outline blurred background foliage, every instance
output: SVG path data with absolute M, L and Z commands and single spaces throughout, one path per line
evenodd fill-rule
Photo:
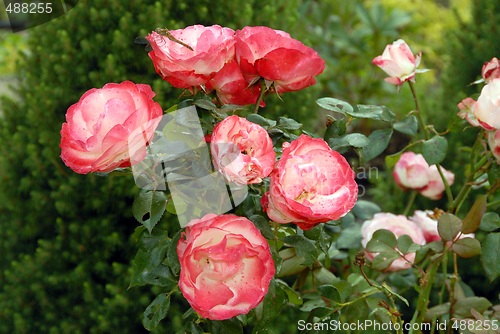
M 395 87 L 384 82 L 385 74 L 370 62 L 389 44 L 401 37 L 410 45 L 414 54 L 423 53 L 421 67 L 433 70 L 417 77 L 417 88 L 429 122 L 442 132 L 446 130 L 449 116 L 457 112 L 456 104 L 466 97 L 479 92 L 481 87 L 467 85 L 479 77 L 483 63 L 500 54 L 496 22 L 500 22 L 500 4 L 495 0 L 356 0 L 230 1 L 215 0 L 161 1 L 81 0 L 68 14 L 20 34 L 0 33 L 0 83 L 8 76 L 16 75 L 15 92 L 19 99 L 3 96 L 0 113 L 0 269 L 0 333 L 143 333 L 142 312 L 160 290 L 149 286 L 127 290 L 132 260 L 138 248 L 130 236 L 137 225 L 130 210 L 133 198 L 139 191 L 131 178 L 107 177 L 75 174 L 60 161 L 59 132 L 67 109 L 87 90 L 100 87 L 109 82 L 131 81 L 151 85 L 157 95 L 155 99 L 165 109 L 176 103 L 181 91 L 171 87 L 156 74 L 149 58 L 141 46 L 133 44 L 134 37 L 145 35 L 157 27 L 180 28 L 195 24 L 228 26 L 236 30 L 247 25 L 263 25 L 289 32 L 291 36 L 314 48 L 326 62 L 326 70 L 318 78 L 318 84 L 298 92 L 283 94 L 283 102 L 271 95 L 262 113 L 271 118 L 282 115 L 294 118 L 305 124 L 305 129 L 322 135 L 325 129 L 325 112 L 313 102 L 318 98 L 328 96 L 343 99 L 353 104 L 385 104 L 401 118 L 415 108 L 410 91 L 406 84 L 398 94 Z M 369 189 L 369 195 L 384 211 L 401 212 L 408 198 L 395 187 L 390 170 L 384 170 L 384 159 L 375 159 L 369 164 L 380 168 Z M 187 303 L 179 297 L 155 332 L 172 332 L 183 329 L 182 313 L 188 309 Z M 271 326 L 276 332 L 294 333 L 299 313 L 289 309 Z M 449 134 L 450 152 L 470 143 L 476 135 L 475 128 Z M 463 179 L 465 153 L 448 160 L 444 167 L 457 173 L 456 185 Z M 486 295 L 492 287 L 473 283 L 485 281 L 478 267 L 470 273 L 474 290 L 479 295 Z M 368 134 L 382 125 L 368 121 L 351 124 L 349 129 Z M 402 135 L 393 137 L 386 154 L 396 153 L 410 141 Z M 178 221 L 167 214 L 161 221 L 162 228 L 173 230 Z M 431 208 L 443 204 L 419 198 L 414 207 Z M 356 168 L 356 156 L 350 151 L 347 156 Z M 5 13 L 0 10 L 0 19 L 5 20 Z M 473 259 L 463 265 L 475 265 Z M 0 85 L 0 95 L 7 89 Z

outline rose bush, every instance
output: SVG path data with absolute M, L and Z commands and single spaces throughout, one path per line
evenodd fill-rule
M 269 190 L 262 198 L 262 204 L 270 219 L 280 223 L 294 223 L 304 230 L 308 230 L 320 223 L 341 218 L 351 210 L 357 199 L 358 188 L 354 178 L 355 174 L 345 158 L 337 152 L 332 150 L 323 139 L 313 139 L 306 135 L 302 135 L 297 139 L 283 144 L 283 153 L 270 176 L 271 181 Z
M 222 102 L 227 104 L 244 105 L 253 104 L 257 101 L 260 91 L 260 86 L 248 87 L 248 83 L 244 78 L 238 65 L 235 60 L 231 60 L 211 79 L 204 85 L 208 94 L 213 90 L 217 91 L 217 96 Z M 259 106 L 264 108 L 265 104 L 264 101 L 261 101 Z
M 179 286 L 183 294 L 195 311 L 204 317 L 214 320 L 224 320 L 241 314 L 245 314 L 258 305 L 267 293 L 270 280 L 274 277 L 275 270 L 268 243 L 257 228 L 247 218 L 230 215 L 218 215 L 210 214 L 200 219 L 193 220 L 187 226 L 177 246 L 177 251 L 181 267 Z
M 205 84 L 210 79 L 229 61 L 233 59 L 234 55 L 234 31 L 229 28 L 224 28 L 217 25 L 206 27 L 199 25 L 195 25 L 182 29 L 169 31 L 174 37 L 190 46 L 192 50 L 154 31 L 145 38 L 151 43 L 152 51 L 148 54 L 152 60 L 156 70 L 159 75 L 175 87 L 180 88 L 188 88 Z
M 224 175 L 230 182 L 234 182 L 240 186 L 247 184 L 258 183 L 262 182 L 262 179 L 270 174 L 273 168 L 276 154 L 273 148 L 273 143 L 266 130 L 259 125 L 251 122 L 236 115 L 234 115 L 226 118 L 215 127 L 211 137 L 211 151 L 213 159 L 214 167 Z
M 491 80 L 487 85 L 484 86 L 478 99 L 475 105 L 474 113 L 481 126 L 487 130 L 491 130 L 500 129 L 500 78 Z
M 288 33 L 266 27 L 247 27 L 237 31 L 235 36 L 236 42 L 235 46 L 236 50 L 235 57 L 246 80 L 251 83 L 261 77 L 274 83 L 274 87 L 278 93 L 290 91 L 297 91 L 312 85 L 316 82 L 314 76 L 318 75 L 323 72 L 325 65 L 325 61 L 318 56 L 317 52 L 298 41 L 290 37 Z
M 78 173 L 85 174 L 91 172 L 108 172 L 120 167 L 128 167 L 141 161 L 146 155 L 146 145 L 151 139 L 162 115 L 162 109 L 158 103 L 153 102 L 154 93 L 149 85 L 137 84 L 126 81 L 119 84 L 111 83 L 107 84 L 101 89 L 92 89 L 88 91 L 80 98 L 79 102 L 69 108 L 66 115 L 66 123 L 63 123 L 61 131 L 61 158 L 66 165 Z
M 361 227 L 361 233 L 362 237 L 361 244 L 366 250 L 366 245 L 372 238 L 374 232 L 380 229 L 385 229 L 391 231 L 397 237 L 404 235 L 410 236 L 414 243 L 421 245 L 425 245 L 426 241 L 423 231 L 416 224 L 404 216 L 402 215 L 395 215 L 391 213 L 376 213 L 371 220 L 366 220 Z M 407 269 L 411 267 L 411 265 L 408 261 L 413 262 L 415 258 L 415 253 L 410 253 L 405 256 L 406 260 L 402 258 L 397 259 L 388 267 L 387 271 L 397 271 Z M 373 260 L 378 253 L 373 253 L 366 251 L 366 255 L 369 260 Z
M 428 70 L 425 69 L 419 70 L 416 68 L 419 66 L 421 59 L 421 52 L 415 56 L 412 53 L 409 47 L 404 40 L 400 39 L 391 44 L 387 45 L 382 55 L 378 56 L 373 59 L 373 63 L 378 66 L 390 76 L 384 80 L 387 82 L 396 85 L 401 85 L 407 80 L 415 81 L 416 73 L 422 73 Z

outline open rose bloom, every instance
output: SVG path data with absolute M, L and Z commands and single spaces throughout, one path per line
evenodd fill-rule
M 236 50 L 235 57 L 246 80 L 250 83 L 261 77 L 274 83 L 277 93 L 300 90 L 312 85 L 316 82 L 314 76 L 322 73 L 325 67 L 325 61 L 319 57 L 316 51 L 306 46 L 302 43 L 290 37 L 288 33 L 266 27 L 247 27 L 237 31 L 235 36 L 236 42 Z
M 488 84 L 484 86 L 474 108 L 474 113 L 477 119 L 483 128 L 487 130 L 491 130 L 500 129 L 500 77 L 495 79 L 491 80 Z
M 183 294 L 195 311 L 204 317 L 214 320 L 223 320 L 247 313 L 262 301 L 268 290 L 269 284 L 275 273 L 275 269 L 268 243 L 251 221 L 246 218 L 232 215 L 218 215 L 210 214 L 200 219 L 193 220 L 187 226 L 177 246 L 177 251 L 181 267 L 179 286 Z
M 213 159 L 214 167 L 225 176 L 228 181 L 233 182 L 240 186 L 249 184 L 262 182 L 262 179 L 270 174 L 273 168 L 275 161 L 275 154 L 272 141 L 266 130 L 259 125 L 248 121 L 236 115 L 234 115 L 226 118 L 215 127 L 211 139 L 211 151 Z
M 429 166 L 427 162 L 423 156 L 410 151 L 402 154 L 399 160 L 395 165 L 393 175 L 398 186 L 404 190 L 409 189 L 419 190 L 420 194 L 431 199 L 436 200 L 440 199 L 445 188 L 444 184 L 438 171 L 436 165 Z M 452 185 L 454 181 L 454 174 L 441 167 L 441 169 L 449 185 Z
M 280 223 L 294 223 L 304 230 L 308 230 L 321 223 L 331 220 L 336 220 L 346 215 L 353 207 L 357 199 L 358 187 L 354 179 L 355 174 L 344 157 L 330 148 L 323 139 L 313 139 L 306 135 L 302 135 L 291 143 L 284 143 L 282 157 L 276 164 L 275 168 L 271 174 L 270 190 L 262 198 L 262 204 L 270 219 Z
M 412 239 L 414 243 L 421 245 L 425 244 L 426 240 L 422 231 L 419 226 L 402 215 L 396 215 L 389 213 L 376 213 L 372 219 L 364 222 L 361 229 L 362 239 L 361 244 L 366 250 L 366 245 L 372 238 L 374 232 L 380 229 L 385 229 L 391 231 L 397 237 L 403 235 L 407 235 Z M 412 265 L 402 258 L 398 258 L 385 270 L 390 271 L 398 271 L 410 268 Z M 378 253 L 373 253 L 365 251 L 366 255 L 369 260 L 372 261 Z M 415 257 L 415 253 L 410 253 L 405 256 L 408 261 L 414 261 Z
M 192 50 L 160 34 L 153 32 L 146 37 L 153 49 L 149 54 L 157 72 L 165 80 L 177 88 L 188 88 L 205 84 L 210 79 L 224 66 L 226 62 L 234 58 L 234 31 L 229 28 L 224 28 L 217 25 L 206 27 L 199 25 L 195 25 L 183 29 L 173 30 L 169 32 L 177 39 L 190 46 Z
M 88 91 L 80 98 L 79 102 L 69 108 L 66 115 L 66 123 L 62 124 L 61 137 L 61 157 L 65 164 L 76 172 L 83 174 L 91 172 L 108 172 L 120 167 L 128 167 L 141 161 L 146 156 L 146 145 L 152 138 L 162 115 L 162 110 L 158 103 L 153 102 L 154 93 L 149 85 L 135 84 L 129 81 L 119 84 L 111 83 L 107 84 L 101 89 L 92 89 Z
M 373 63 L 378 66 L 390 76 L 384 80 L 389 83 L 400 86 L 407 80 L 415 81 L 416 73 L 422 73 L 428 71 L 427 69 L 417 69 L 421 60 L 421 53 L 415 56 L 412 53 L 409 47 L 404 40 L 400 39 L 391 44 L 386 46 L 383 54 L 373 59 Z

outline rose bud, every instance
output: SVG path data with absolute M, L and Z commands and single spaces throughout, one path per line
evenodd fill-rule
M 428 198 L 433 200 L 437 200 L 441 198 L 442 194 L 445 189 L 445 186 L 441 177 L 438 170 L 436 164 L 429 167 L 428 173 L 429 181 L 427 185 L 423 188 L 419 190 L 420 194 Z M 455 175 L 452 172 L 448 171 L 441 166 L 442 173 L 450 186 L 453 184 Z
M 353 207 L 357 199 L 358 187 L 354 179 L 355 174 L 345 158 L 337 152 L 332 150 L 323 139 L 313 139 L 306 135 L 302 135 L 290 143 L 284 143 L 282 157 L 276 164 L 274 169 L 270 176 L 270 189 L 263 197 L 261 202 L 270 219 L 280 223 L 294 223 L 304 230 L 308 230 L 321 223 L 331 220 L 336 220 L 346 215 Z
M 463 100 L 462 101 L 462 102 L 458 104 L 458 108 L 461 110 L 457 114 L 460 118 L 464 119 L 465 118 L 471 125 L 476 127 L 481 125 L 480 124 L 478 120 L 477 120 L 475 115 L 474 114 L 474 110 L 476 102 L 476 101 L 471 98 L 467 98 Z
M 497 131 L 492 131 L 488 132 L 488 143 L 490 148 L 498 163 L 500 164 L 500 130 L 495 130 Z
M 416 154 L 410 151 L 402 154 L 399 160 L 395 165 L 393 175 L 398 186 L 404 189 L 421 189 L 429 183 L 429 174 L 428 176 L 429 166 L 427 162 L 421 154 Z
M 499 78 L 500 76 L 500 64 L 499 60 L 495 57 L 490 60 L 490 61 L 485 63 L 482 69 L 482 77 L 484 81 L 484 82 L 489 83 L 492 79 Z
M 487 130 L 491 130 L 500 129 L 500 77 L 492 80 L 486 85 L 483 88 L 474 109 L 474 113 L 481 126 Z
M 216 90 L 218 99 L 226 104 L 233 104 L 242 106 L 250 104 L 255 104 L 258 98 L 260 91 L 260 86 L 256 87 L 248 87 L 248 83 L 244 78 L 238 65 L 233 59 L 225 65 L 214 77 L 205 84 L 205 88 L 208 94 L 213 90 Z M 264 107 L 265 103 L 261 101 L 259 106 Z
M 211 139 L 211 150 L 214 166 L 219 172 L 225 176 L 228 181 L 236 183 L 239 186 L 255 183 L 259 183 L 267 176 L 271 173 L 275 162 L 275 154 L 272 141 L 266 130 L 259 125 L 248 121 L 236 115 L 225 118 L 222 122 L 217 124 L 213 131 Z
M 175 87 L 180 88 L 188 88 L 205 84 L 211 78 L 223 67 L 226 62 L 234 59 L 234 31 L 229 28 L 223 28 L 217 25 L 206 27 L 199 25 L 195 25 L 184 29 L 172 30 L 170 32 L 174 37 L 192 48 L 193 50 L 154 31 L 145 38 L 151 43 L 152 51 L 148 53 L 152 60 L 156 70 L 159 75 Z
M 181 268 L 179 282 L 179 286 L 183 294 L 195 311 L 203 317 L 215 320 L 223 320 L 247 313 L 262 301 L 268 290 L 269 284 L 275 273 L 275 269 L 268 243 L 251 221 L 246 218 L 233 215 L 220 215 L 208 214 L 202 218 L 193 220 L 188 224 L 177 245 L 177 251 Z
M 437 228 L 438 221 L 430 217 L 435 213 L 429 210 L 424 211 L 416 210 L 413 216 L 408 218 L 417 224 L 422 230 L 427 243 L 435 241 L 440 241 L 441 239 L 438 232 L 438 226 Z M 475 238 L 474 232 L 469 234 L 459 234 L 458 239 L 462 239 L 468 237 Z
M 160 105 L 152 100 L 155 94 L 149 85 L 135 84 L 129 81 L 118 84 L 112 83 L 107 84 L 101 89 L 92 89 L 88 91 L 80 98 L 79 102 L 69 108 L 66 115 L 66 123 L 63 123 L 61 133 L 61 157 L 65 164 L 76 172 L 83 174 L 91 172 L 108 172 L 120 167 L 127 167 L 134 165 L 143 160 L 146 154 L 146 145 L 152 138 L 163 113 Z
M 361 229 L 362 239 L 361 241 L 362 247 L 366 249 L 366 245 L 372 238 L 374 232 L 380 229 L 385 229 L 391 231 L 397 237 L 404 235 L 408 235 L 416 244 L 423 245 L 426 243 L 422 230 L 413 222 L 409 220 L 403 215 L 396 215 L 389 213 L 376 213 L 371 220 L 368 220 L 364 222 Z M 402 258 L 398 258 L 385 271 L 398 271 L 410 268 L 412 265 Z M 414 261 L 415 257 L 415 253 L 411 253 L 404 255 L 408 261 Z M 372 261 L 378 253 L 373 253 L 365 251 L 368 259 Z
M 277 93 L 300 90 L 312 85 L 316 82 L 313 77 L 322 73 L 325 67 L 325 61 L 318 56 L 317 52 L 298 41 L 290 37 L 288 33 L 266 27 L 247 27 L 237 31 L 235 36 L 236 42 L 236 52 L 235 57 L 246 80 L 250 83 L 261 77 L 269 81 L 273 82 Z
M 400 86 L 406 81 L 410 80 L 414 82 L 416 73 L 422 73 L 428 71 L 426 68 L 421 70 L 417 69 L 420 63 L 422 52 L 415 56 L 412 53 L 409 47 L 404 40 L 400 39 L 391 44 L 387 45 L 382 55 L 374 58 L 372 62 L 389 75 L 389 77 L 384 80 L 389 83 Z

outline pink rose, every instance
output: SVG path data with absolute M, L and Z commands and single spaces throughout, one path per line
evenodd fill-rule
M 495 57 L 490 60 L 490 61 L 485 63 L 482 69 L 482 76 L 483 80 L 487 83 L 493 79 L 495 78 L 499 78 L 500 76 L 500 64 L 499 60 Z
M 385 78 L 385 81 L 391 84 L 397 85 L 401 85 L 406 81 L 410 80 L 414 82 L 416 73 L 422 73 L 428 71 L 427 69 L 418 70 L 417 67 L 419 66 L 422 52 L 415 56 L 412 53 L 409 47 L 404 40 L 400 39 L 391 44 L 387 45 L 382 55 L 374 58 L 372 62 L 389 75 L 389 78 Z
M 214 77 L 205 84 L 206 90 L 209 94 L 212 90 L 216 90 L 218 98 L 224 103 L 229 104 L 242 105 L 255 104 L 258 98 L 260 91 L 260 86 L 256 87 L 248 88 L 248 82 L 244 78 L 236 61 L 232 60 L 225 65 Z M 259 106 L 264 107 L 265 103 L 261 101 Z
M 275 273 L 275 269 L 268 243 L 251 221 L 246 218 L 233 215 L 220 215 L 209 214 L 200 219 L 194 219 L 186 227 L 177 246 L 177 251 L 181 267 L 179 286 L 183 294 L 195 311 L 203 317 L 215 320 L 223 320 L 247 313 L 262 301 L 268 290 L 269 284 Z
M 492 80 L 486 85 L 483 88 L 474 109 L 474 113 L 479 122 L 483 128 L 487 130 L 491 130 L 500 129 L 500 77 Z
M 412 220 L 419 227 L 420 227 L 424 235 L 426 242 L 429 243 L 435 241 L 440 241 L 441 239 L 438 232 L 437 225 L 437 221 L 429 217 L 435 213 L 433 211 L 427 210 L 426 211 L 416 210 L 413 216 L 408 219 Z
M 467 98 L 463 100 L 461 100 L 463 101 L 457 105 L 460 110 L 457 115 L 461 118 L 463 119 L 465 118 L 471 125 L 476 127 L 481 125 L 480 124 L 478 120 L 477 120 L 475 115 L 474 114 L 474 110 L 476 102 L 476 101 L 471 98 Z
M 416 244 L 423 245 L 426 243 L 422 230 L 413 222 L 409 220 L 403 215 L 396 215 L 389 213 L 376 213 L 372 219 L 364 222 L 361 229 L 362 239 L 361 243 L 363 248 L 366 248 L 367 243 L 371 240 L 374 232 L 380 229 L 386 229 L 394 233 L 397 238 L 403 235 L 408 235 Z M 389 268 L 385 269 L 388 271 L 398 271 L 410 268 L 412 265 L 402 258 L 399 258 L 394 261 Z M 371 253 L 366 251 L 366 256 L 371 262 L 378 253 Z M 415 253 L 410 253 L 405 255 L 406 259 L 413 262 L 415 258 Z
M 435 241 L 440 241 L 441 239 L 438 232 L 438 226 L 437 228 L 438 221 L 429 217 L 435 212 L 428 210 L 424 211 L 416 210 L 413 216 L 408 218 L 417 224 L 422 230 L 427 243 Z M 458 233 L 458 239 L 462 239 L 468 237 L 475 238 L 475 233 L 463 234 Z
M 146 37 L 153 49 L 149 54 L 157 72 L 165 80 L 177 88 L 188 88 L 205 84 L 211 78 L 224 66 L 224 64 L 234 58 L 234 31 L 229 28 L 223 28 L 217 25 L 206 27 L 200 25 L 196 25 L 182 29 L 169 31 L 174 37 L 190 46 L 193 50 L 155 32 L 153 32 Z
M 290 91 L 297 91 L 312 85 L 316 82 L 313 77 L 323 72 L 325 65 L 325 61 L 318 56 L 317 52 L 298 41 L 290 37 L 288 33 L 266 27 L 247 27 L 237 31 L 235 36 L 236 42 L 236 59 L 247 82 L 253 82 L 260 77 L 273 82 L 276 90 L 279 93 Z
M 419 189 L 425 186 L 429 183 L 429 174 L 428 176 L 429 166 L 427 162 L 421 154 L 416 154 L 410 151 L 402 154 L 399 160 L 395 165 L 393 175 L 398 186 L 402 187 L 404 189 L 408 188 L 411 189 Z
M 211 151 L 213 159 L 214 167 L 224 175 L 230 182 L 234 182 L 240 186 L 253 183 L 261 183 L 262 179 L 270 174 L 273 168 L 275 161 L 275 154 L 272 141 L 266 130 L 259 125 L 248 121 L 236 115 L 234 115 L 226 118 L 215 127 L 211 137 Z
M 273 220 L 280 223 L 294 223 L 304 230 L 308 230 L 320 223 L 341 218 L 351 210 L 357 199 L 358 188 L 354 178 L 355 174 L 344 157 L 330 148 L 323 139 L 313 139 L 306 135 L 302 135 L 290 143 L 283 143 L 283 153 L 270 176 L 270 189 L 263 197 L 261 202 L 269 217 Z
M 146 153 L 145 145 L 151 140 L 163 113 L 160 105 L 152 100 L 155 94 L 149 85 L 135 84 L 129 81 L 119 84 L 111 83 L 107 84 L 101 89 L 92 89 L 88 91 L 80 98 L 79 102 L 69 108 L 66 115 L 66 123 L 63 123 L 61 133 L 61 157 L 65 164 L 76 172 L 83 174 L 91 172 L 108 172 L 120 167 L 127 167 L 138 163 L 145 157 Z
M 428 181 L 427 185 L 423 188 L 419 190 L 420 194 L 428 198 L 433 200 L 437 200 L 441 198 L 442 194 L 445 189 L 445 186 L 441 177 L 438 170 L 436 165 L 429 166 L 428 175 Z M 454 183 L 454 174 L 448 171 L 441 166 L 441 169 L 445 178 L 450 186 Z
M 488 132 L 488 140 L 489 146 L 498 163 L 500 164 L 500 130 L 495 130 L 497 131 L 492 131 Z

